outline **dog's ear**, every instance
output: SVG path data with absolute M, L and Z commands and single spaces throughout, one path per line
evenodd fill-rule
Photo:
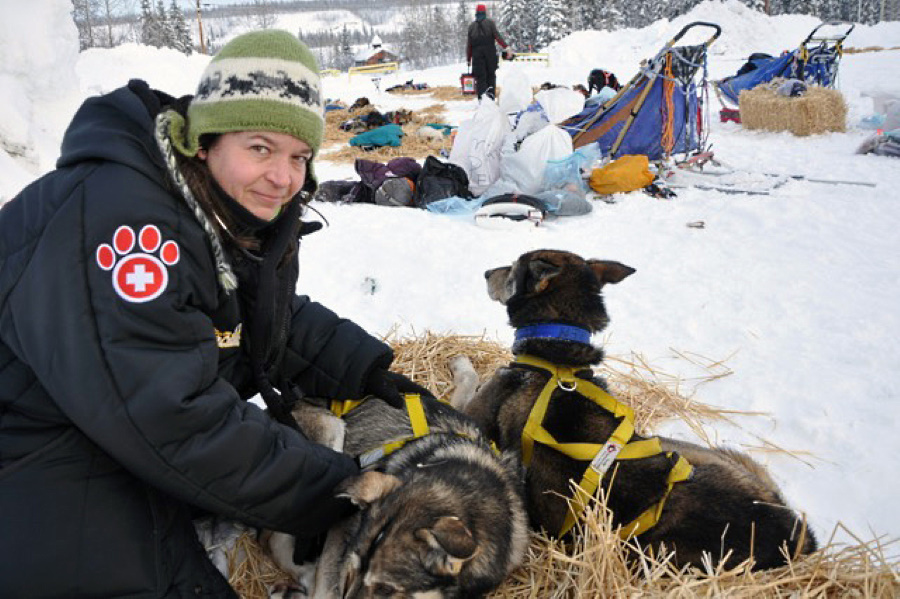
M 562 268 L 555 264 L 539 259 L 528 262 L 528 274 L 530 275 L 526 283 L 530 288 L 523 290 L 528 292 L 539 293 L 545 290 L 548 285 L 550 280 L 561 272 Z
M 473 557 L 477 546 L 474 538 L 469 530 L 460 519 L 454 516 L 445 516 L 438 519 L 431 528 L 419 528 L 415 534 L 418 539 L 425 542 L 429 548 L 425 561 L 425 565 L 429 572 L 441 576 L 457 576 L 466 562 Z
M 357 476 L 347 478 L 336 487 L 336 496 L 350 499 L 352 503 L 360 507 L 365 507 L 387 495 L 401 486 L 402 482 L 398 477 L 376 471 L 369 471 Z
M 487 280 L 489 297 L 503 304 L 507 304 L 510 298 L 517 296 L 540 293 L 546 289 L 551 279 L 562 271 L 562 267 L 541 259 L 535 259 L 526 261 L 519 259 L 510 267 L 502 267 L 489 270 L 484 274 Z
M 486 271 L 484 275 L 487 283 L 487 288 L 490 299 L 504 304 L 514 291 L 510 287 L 508 283 L 510 277 L 511 267 L 500 267 Z
M 618 262 L 592 259 L 588 263 L 601 285 L 618 283 L 637 271 L 633 268 Z

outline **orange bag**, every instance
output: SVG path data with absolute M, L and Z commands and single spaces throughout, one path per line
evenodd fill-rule
M 624 155 L 602 167 L 593 170 L 589 179 L 590 188 L 600 194 L 609 194 L 632 191 L 646 187 L 654 180 L 654 176 L 649 169 L 649 161 L 646 155 Z

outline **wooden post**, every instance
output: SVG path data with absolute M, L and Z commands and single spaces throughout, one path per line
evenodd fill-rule
M 202 25 L 201 12 L 201 0 L 196 0 L 196 12 L 198 25 L 200 46 L 200 54 L 207 54 L 203 31 Z

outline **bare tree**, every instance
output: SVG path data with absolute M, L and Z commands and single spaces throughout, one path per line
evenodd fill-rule
M 105 38 L 100 45 L 107 47 L 113 47 L 117 45 L 121 42 L 121 34 L 118 38 L 114 37 L 114 31 L 113 26 L 117 20 L 117 16 L 122 13 L 126 6 L 125 0 L 99 0 L 100 18 L 104 27 L 104 32 Z
M 255 13 L 254 19 L 256 27 L 260 29 L 268 29 L 273 28 L 276 22 L 276 16 L 274 8 L 270 0 L 253 0 L 253 6 Z
M 78 31 L 79 39 L 79 49 L 82 50 L 95 47 L 95 10 L 96 8 L 94 0 L 72 0 L 73 10 L 72 14 Z

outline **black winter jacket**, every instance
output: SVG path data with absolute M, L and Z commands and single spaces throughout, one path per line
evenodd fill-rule
M 229 596 L 231 590 L 209 562 L 194 533 L 191 518 L 198 510 L 297 535 L 324 531 L 346 512 L 347 505 L 331 496 L 334 485 L 357 470 L 352 459 L 307 441 L 301 434 L 275 422 L 247 398 L 257 393 L 241 338 L 242 314 L 237 292 L 225 293 L 217 283 L 216 262 L 208 237 L 192 212 L 168 184 L 166 168 L 153 136 L 153 116 L 131 90 L 125 88 L 85 101 L 66 133 L 57 170 L 35 181 L 0 210 L 0 597 L 144 597 Z M 326 397 L 358 397 L 369 369 L 391 364 L 389 347 L 307 297 L 294 297 L 281 374 L 309 394 Z
M 489 18 L 485 18 L 471 22 L 467 31 L 466 55 L 468 63 L 476 60 L 487 61 L 491 70 L 497 70 L 497 56 L 495 42 L 505 49 L 507 44 L 500 34 L 493 20 Z

